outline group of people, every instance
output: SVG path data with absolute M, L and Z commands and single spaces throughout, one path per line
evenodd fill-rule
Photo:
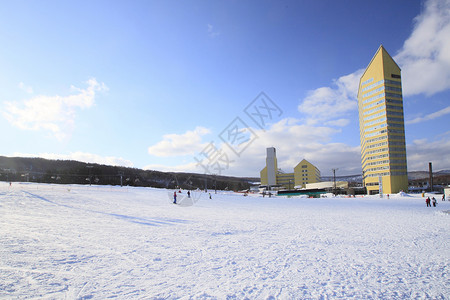
M 272 193 L 270 192 L 266 193 L 266 191 L 262 191 L 264 192 L 262 194 L 264 198 L 267 194 L 269 197 L 269 199 L 272 195 Z
M 427 207 L 432 207 L 430 206 L 436 207 L 437 203 L 437 201 L 434 196 L 433 198 L 432 196 L 431 200 L 430 197 L 427 197 L 426 199 L 426 203 Z M 445 194 L 444 195 L 443 193 L 441 201 L 445 201 Z
M 427 207 L 431 207 L 431 202 L 434 208 L 435 207 L 436 207 L 437 202 L 434 196 L 431 200 L 430 197 L 427 197 L 426 199 L 426 203 Z
M 173 203 L 176 204 L 177 204 L 177 193 L 178 192 L 174 191 L 173 198 L 174 199 Z M 188 198 L 190 198 L 191 194 L 190 196 L 190 192 L 188 189 L 187 194 Z M 180 193 L 182 193 L 180 189 L 179 192 Z
M 174 191 L 173 198 L 173 203 L 176 204 L 177 204 L 177 191 Z M 191 194 L 189 190 L 187 192 L 187 197 L 190 198 L 191 198 Z M 211 193 L 209 193 L 209 199 L 212 199 Z M 182 193 L 181 189 L 180 191 L 179 189 L 178 193 Z

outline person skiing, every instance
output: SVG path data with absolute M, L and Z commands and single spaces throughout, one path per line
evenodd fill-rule
M 431 201 L 429 197 L 427 197 L 426 200 L 427 207 L 431 207 L 430 201 L 431 203 Z
M 442 201 L 445 201 L 445 194 L 443 194 L 442 197 Z
M 176 191 L 174 191 L 174 197 L 173 195 L 174 199 L 173 203 L 176 204 L 178 203 L 176 203 L 177 197 Z
M 188 191 L 187 194 L 188 198 L 190 198 L 190 191 Z
M 432 201 L 433 207 L 436 207 L 436 201 L 435 197 L 432 197 Z

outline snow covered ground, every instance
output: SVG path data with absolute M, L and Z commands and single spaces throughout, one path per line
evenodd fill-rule
M 449 299 L 450 291 L 449 261 L 450 255 L 450 202 L 441 202 L 440 197 L 436 208 L 427 208 L 422 197 L 392 195 L 389 200 L 377 197 L 308 199 L 302 198 L 267 198 L 228 193 L 212 194 L 212 200 L 204 194 L 194 206 L 183 207 L 170 204 L 167 190 L 143 188 L 47 185 L 43 184 L 7 184 L 0 181 L 0 299 L 98 299 L 115 298 L 126 299 L 369 299 Z

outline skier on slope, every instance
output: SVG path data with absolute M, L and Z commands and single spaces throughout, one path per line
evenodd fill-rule
M 177 197 L 176 191 L 174 191 L 174 197 L 173 195 L 174 199 L 173 203 L 176 204 L 178 203 L 176 203 Z
M 427 207 L 431 207 L 431 202 L 430 204 L 431 201 L 429 197 L 426 198 L 426 203 Z

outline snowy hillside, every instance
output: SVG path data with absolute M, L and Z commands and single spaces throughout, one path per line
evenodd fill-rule
M 212 194 L 212 200 L 204 192 L 195 206 L 183 207 L 171 204 L 167 191 L 162 189 L 21 184 L 8 185 L 0 181 L 0 299 L 104 299 L 114 297 L 121 299 L 303 299 L 409 299 L 413 298 L 448 299 L 450 292 L 449 260 L 450 256 L 450 202 L 438 202 L 438 207 L 426 208 L 424 198 L 392 195 L 390 200 L 375 197 L 306 199 L 302 198 L 266 198 L 229 193 Z

